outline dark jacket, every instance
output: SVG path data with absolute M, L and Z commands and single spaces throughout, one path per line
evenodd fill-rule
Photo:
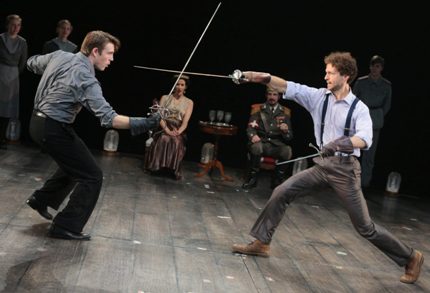
M 291 110 L 288 108 L 279 104 L 278 104 L 273 114 L 267 102 L 262 104 L 254 104 L 252 107 L 251 114 L 247 129 L 247 135 L 250 141 L 253 135 L 257 135 L 261 138 L 262 142 L 269 142 L 275 145 L 285 144 L 289 141 L 293 139 L 293 132 L 291 122 Z M 287 133 L 282 132 L 278 126 L 282 123 L 286 123 L 289 129 Z

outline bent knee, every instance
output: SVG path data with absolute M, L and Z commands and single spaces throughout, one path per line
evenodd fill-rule
M 279 155 L 280 159 L 284 160 L 288 160 L 291 159 L 292 155 L 292 150 L 290 146 L 286 145 L 281 147 Z
M 103 180 L 103 171 L 99 168 L 95 168 L 88 177 L 87 180 L 88 181 L 92 182 L 96 184 L 102 184 Z
M 274 188 L 271 197 L 271 199 L 280 200 L 282 200 L 289 204 L 290 203 L 295 199 L 298 193 L 293 190 L 295 189 L 292 189 L 290 184 L 288 184 L 287 180 L 282 183 Z
M 253 155 L 258 155 L 256 156 L 262 155 L 263 151 L 262 144 L 260 143 L 255 143 L 249 146 L 249 152 Z
M 103 181 L 103 171 L 100 169 L 98 169 L 96 173 L 96 181 L 101 182 Z
M 373 236 L 375 233 L 376 232 L 375 227 L 373 223 L 371 223 L 367 225 L 355 225 L 355 228 L 358 233 L 363 237 L 367 239 L 373 237 Z

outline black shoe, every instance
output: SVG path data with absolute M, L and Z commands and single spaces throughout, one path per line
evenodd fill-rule
M 91 236 L 89 234 L 85 234 L 81 232 L 79 233 L 72 232 L 57 226 L 57 225 L 52 224 L 49 231 L 48 236 L 52 238 L 56 238 L 70 240 L 90 240 Z
M 40 203 L 33 195 L 29 197 L 26 202 L 31 208 L 35 210 L 43 217 L 48 220 L 52 220 L 53 218 L 53 217 L 47 210 L 47 205 L 43 205 L 42 203 Z
M 248 181 L 247 180 L 244 184 L 243 182 L 242 188 L 247 190 L 253 188 L 257 186 L 257 177 L 255 176 L 251 176 Z

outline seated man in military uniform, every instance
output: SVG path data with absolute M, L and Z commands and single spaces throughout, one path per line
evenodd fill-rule
M 269 156 L 277 160 L 282 161 L 289 160 L 292 155 L 292 148 L 287 144 L 293 137 L 293 133 L 291 125 L 290 113 L 290 109 L 278 103 L 280 95 L 274 88 L 267 87 L 266 92 L 266 102 L 262 104 L 253 105 L 247 129 L 247 135 L 249 139 L 248 147 L 250 155 L 250 168 L 246 182 L 241 186 L 245 189 L 249 189 L 257 186 L 257 178 L 260 168 L 261 158 L 264 156 Z M 274 188 L 285 180 L 287 164 L 276 166 L 275 173 L 272 177 L 271 187 Z

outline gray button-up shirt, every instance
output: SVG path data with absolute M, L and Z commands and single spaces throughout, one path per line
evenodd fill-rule
M 320 144 L 322 110 L 326 94 L 329 93 L 328 105 L 325 120 L 325 125 L 322 143 L 325 144 L 344 135 L 344 129 L 347 116 L 350 107 L 355 98 L 351 91 L 343 100 L 337 100 L 332 93 L 325 88 L 315 88 L 288 81 L 287 86 L 287 91 L 284 93 L 283 98 L 295 101 L 309 111 L 313 120 L 314 126 L 314 133 L 317 144 Z M 372 128 L 372 121 L 370 117 L 369 110 L 367 106 L 359 100 L 352 115 L 351 123 L 350 136 L 355 136 L 359 137 L 366 142 L 367 149 L 371 146 L 373 133 Z M 360 150 L 355 148 L 353 155 L 360 156 Z
M 75 54 L 62 51 L 56 51 L 52 53 L 44 55 L 36 55 L 29 58 L 27 62 L 27 68 L 34 73 L 42 75 L 36 94 L 34 104 L 34 109 L 42 112 L 52 119 L 68 124 L 73 123 L 77 115 L 83 106 L 93 114 L 100 119 L 101 125 L 108 128 L 112 127 L 112 120 L 117 114 L 103 96 L 101 86 L 95 76 L 95 71 L 94 67 L 86 56 L 79 52 Z

